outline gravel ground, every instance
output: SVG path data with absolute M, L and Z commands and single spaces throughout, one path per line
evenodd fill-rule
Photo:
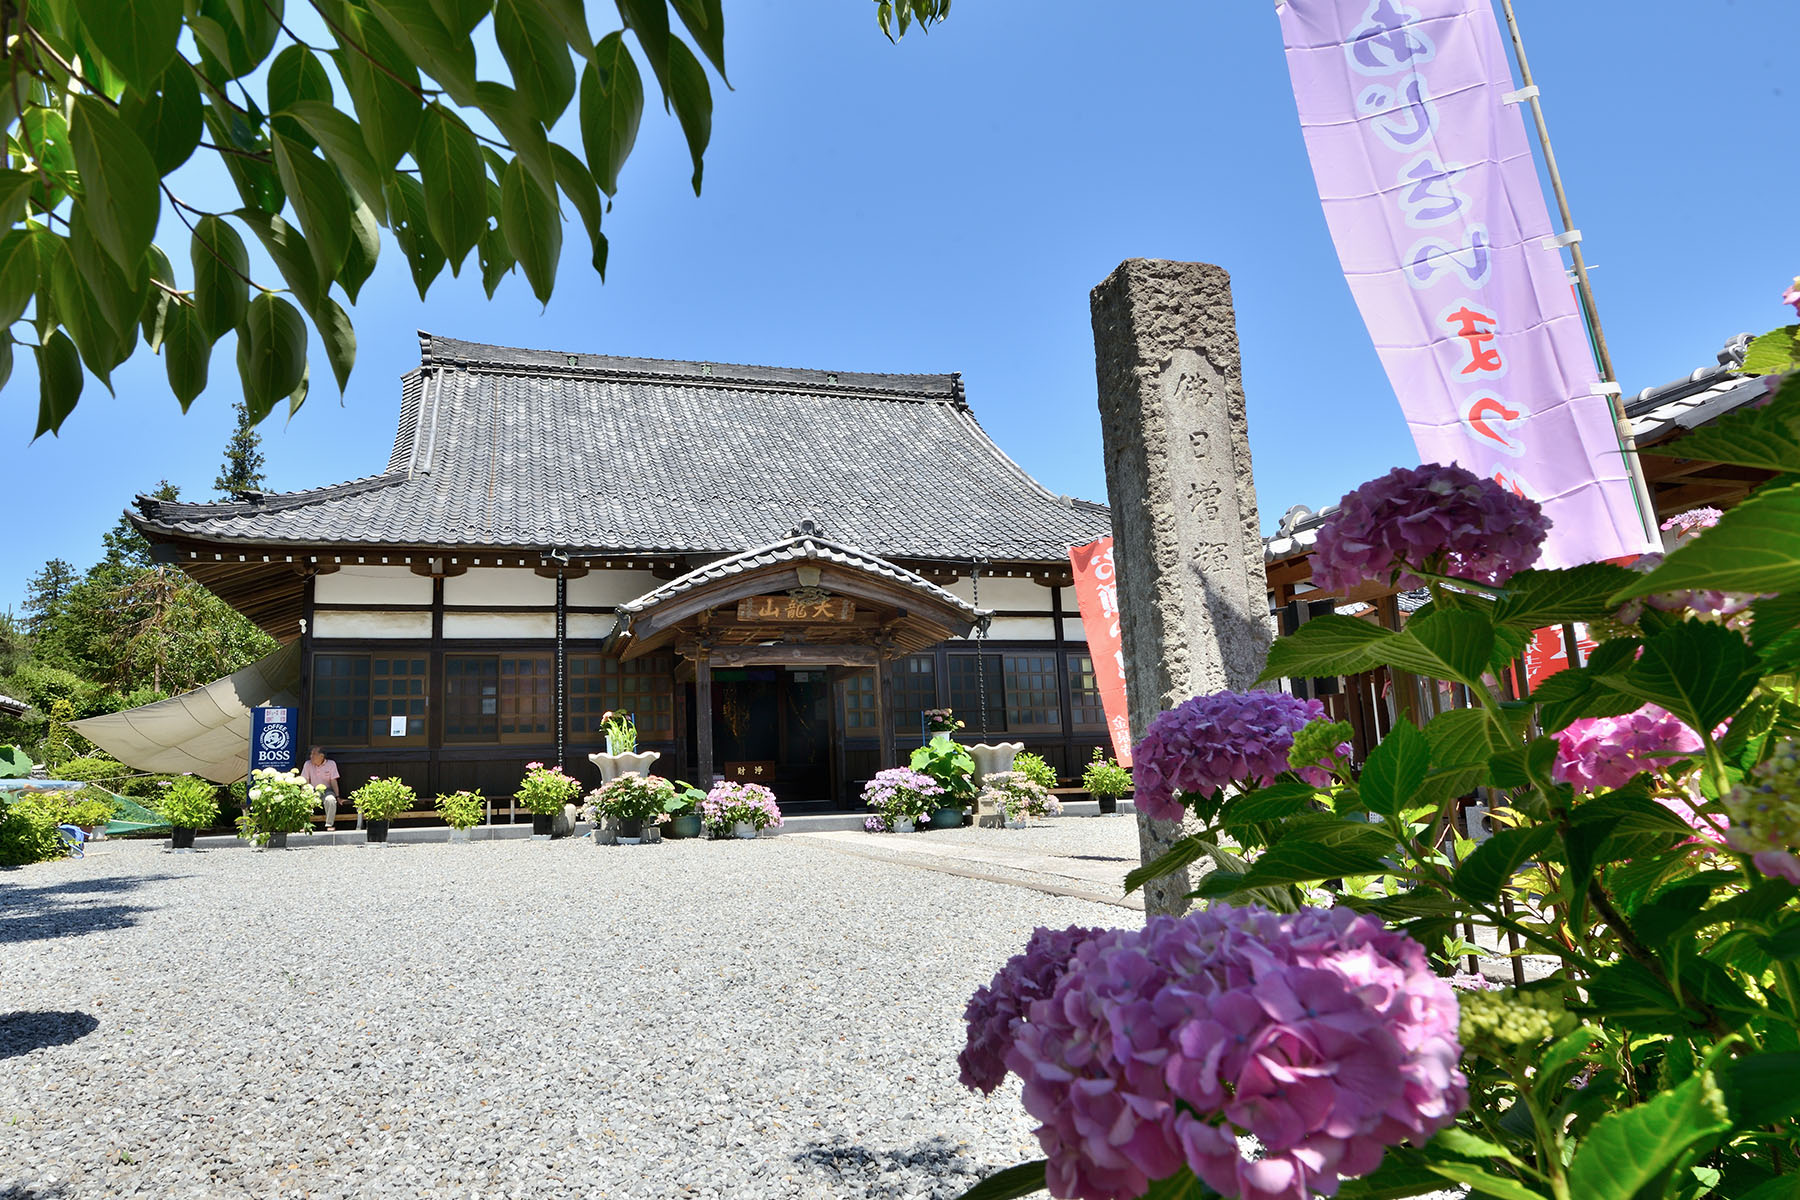
M 1124 924 L 1136 917 L 1113 907 L 849 856 L 781 839 L 599 848 L 577 841 L 205 852 L 174 857 L 150 842 L 106 843 L 85 859 L 0 874 L 0 1198 L 26 1200 L 107 1196 L 584 1197 L 760 1200 L 764 1197 L 953 1198 L 987 1172 L 1037 1154 L 1014 1086 L 984 1100 L 956 1084 L 962 1005 L 1039 924 Z M 1055 822 L 1031 838 L 1133 838 L 1131 820 Z

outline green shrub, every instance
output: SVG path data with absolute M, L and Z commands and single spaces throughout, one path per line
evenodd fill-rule
M 75 782 L 98 783 L 109 783 L 123 779 L 132 769 L 117 760 L 95 756 L 86 756 L 68 759 L 55 769 L 56 778 Z
M 453 828 L 461 830 L 469 829 L 479 824 L 482 818 L 485 799 L 479 791 L 464 791 L 442 794 L 435 797 L 435 805 L 442 819 Z
M 366 822 L 385 822 L 412 809 L 417 798 L 414 789 L 396 777 L 385 778 L 375 777 L 351 793 L 350 798 Z
M 161 795 L 157 809 L 174 827 L 188 829 L 209 829 L 219 814 L 218 789 L 211 782 L 192 776 L 182 776 L 174 781 Z
M 944 788 L 948 798 L 964 808 L 974 799 L 976 792 L 973 783 L 974 760 L 968 751 L 952 740 L 948 733 L 938 732 L 927 743 L 911 752 L 909 767 L 930 776 Z
M 18 795 L 13 799 L 0 798 L 0 866 L 17 866 L 64 857 L 66 850 L 57 830 L 60 812 L 42 803 L 42 793 Z
M 169 784 L 179 777 L 174 775 L 158 774 L 145 775 L 138 774 L 128 776 L 118 781 L 112 788 L 122 795 L 138 800 L 147 801 L 149 807 L 154 807 Z
M 623 820 L 658 821 L 667 819 L 668 803 L 677 796 L 675 785 L 663 777 L 626 774 L 614 778 L 588 797 L 598 814 Z
M 1022 752 L 1014 758 L 1013 771 L 1024 775 L 1046 790 L 1053 789 L 1059 785 L 1056 771 L 1042 756 L 1031 752 Z
M 1132 780 L 1129 770 L 1112 759 L 1104 757 L 1101 747 L 1094 747 L 1092 761 L 1087 764 L 1083 778 L 1083 785 L 1090 794 L 1097 798 L 1107 797 L 1116 799 L 1132 788 Z
M 77 789 L 68 789 L 60 793 L 62 816 L 61 823 L 73 824 L 84 828 L 104 826 L 111 821 L 117 810 L 116 802 L 111 794 L 98 787 L 85 786 Z
M 239 816 L 237 823 L 240 836 L 258 845 L 267 845 L 272 834 L 310 831 L 310 819 L 319 802 L 319 790 L 302 779 L 297 771 L 279 772 L 265 767 L 254 773 L 248 792 L 251 809 Z
M 516 793 L 518 801 L 534 814 L 540 816 L 560 813 L 565 805 L 573 802 L 582 794 L 579 782 L 561 771 L 560 767 L 546 767 L 541 763 L 527 763 L 527 773 Z

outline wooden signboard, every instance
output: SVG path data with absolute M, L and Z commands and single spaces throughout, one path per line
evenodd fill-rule
M 802 599 L 786 595 L 776 596 L 765 595 L 741 599 L 738 604 L 737 614 L 739 621 L 764 621 L 818 623 L 847 623 L 853 621 L 855 610 L 854 600 L 838 597 L 823 597 L 815 599 Z

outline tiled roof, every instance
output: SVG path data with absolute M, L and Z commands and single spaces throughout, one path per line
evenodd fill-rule
M 887 375 L 669 361 L 512 349 L 421 334 L 421 366 L 403 384 L 400 423 L 386 473 L 353 482 L 223 504 L 188 504 L 138 497 L 138 525 L 150 534 L 232 543 L 397 545 L 672 553 L 728 553 L 768 545 L 806 519 L 831 530 L 834 539 L 883 557 L 1057 561 L 1074 545 L 1111 531 L 1106 507 L 1052 494 L 1003 453 L 975 422 L 957 375 Z
M 972 622 L 982 623 L 987 614 L 970 603 L 918 575 L 868 553 L 827 540 L 815 533 L 801 533 L 782 541 L 719 559 L 666 583 L 618 608 L 622 617 L 643 613 L 678 595 L 734 575 L 784 562 L 827 562 L 883 576 L 966 614 Z

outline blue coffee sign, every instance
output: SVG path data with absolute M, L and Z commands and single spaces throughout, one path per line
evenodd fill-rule
M 263 706 L 252 709 L 249 764 L 252 771 L 267 768 L 283 771 L 294 769 L 298 762 L 297 741 L 297 725 L 298 709 L 291 707 Z

